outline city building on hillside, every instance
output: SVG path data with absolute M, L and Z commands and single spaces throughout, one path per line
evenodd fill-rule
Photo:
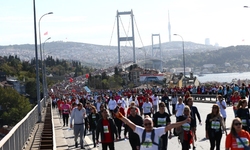
M 129 80 L 129 72 L 127 71 L 124 71 L 120 72 L 121 76 L 121 77 L 125 80 L 126 86 Z
M 132 81 L 136 86 L 140 85 L 140 74 L 141 76 L 144 72 L 144 70 L 142 68 L 138 67 L 133 69 L 129 72 L 131 73 L 130 77 L 130 81 Z
M 247 68 L 250 66 L 247 64 L 243 64 L 244 67 Z
M 211 39 L 207 38 L 205 40 L 205 45 L 210 45 L 210 40 Z
M 0 82 L 5 81 L 6 81 L 6 72 L 0 72 Z
M 171 71 L 170 72 L 175 74 L 179 74 L 184 72 L 184 68 L 173 68 L 169 70 Z M 192 70 L 190 67 L 189 67 L 185 67 L 185 73 L 188 74 L 193 71 Z
M 203 67 L 206 68 L 215 68 L 217 66 L 214 64 L 204 64 Z
M 190 77 L 185 77 L 187 78 L 183 79 L 183 86 L 196 86 L 196 87 L 200 85 L 200 83 L 195 75 L 194 77 L 192 72 L 191 74 L 190 72 Z
M 183 73 L 179 73 L 181 74 L 176 75 L 178 74 L 173 74 L 171 81 L 169 83 L 169 87 L 171 88 L 178 87 L 182 87 L 183 82 L 181 81 L 185 78 L 184 77 Z
M 231 66 L 230 63 L 225 63 L 225 67 L 230 67 Z
M 4 81 L 0 82 L 0 86 L 4 88 L 8 88 L 9 87 L 15 89 L 18 93 L 22 94 L 26 94 L 26 90 L 25 83 L 21 81 L 17 80 L 17 78 L 15 77 L 9 77 Z

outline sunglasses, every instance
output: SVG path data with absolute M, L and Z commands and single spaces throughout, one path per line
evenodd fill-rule
M 235 126 L 242 125 L 242 123 L 234 123 Z
M 159 106 L 162 107 L 166 107 L 163 105 Z
M 217 109 L 217 107 L 212 107 L 213 109 Z
M 151 126 L 151 123 L 145 123 L 144 126 L 149 126 L 147 125 Z

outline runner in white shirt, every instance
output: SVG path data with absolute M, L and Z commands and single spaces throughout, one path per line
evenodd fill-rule
M 131 102 L 134 101 L 137 108 L 139 105 L 139 103 L 137 99 L 135 99 L 134 95 L 130 101 L 129 99 L 129 106 Z
M 121 97 L 120 98 L 118 101 L 121 101 L 121 108 L 122 106 L 125 110 L 127 108 L 127 104 L 125 100 Z
M 183 103 L 183 101 L 181 97 L 180 98 L 179 96 L 178 101 L 180 103 L 176 104 L 175 108 L 176 106 L 175 111 L 175 115 L 177 118 L 178 120 L 178 117 L 182 115 L 184 110 L 185 106 Z
M 155 94 L 151 97 L 153 101 L 153 109 L 154 113 L 153 111 L 154 115 L 157 111 L 157 107 L 159 102 L 159 98 L 158 98 L 157 94 Z
M 146 98 L 146 99 L 142 106 L 142 111 L 144 112 L 142 112 L 144 115 L 144 117 L 147 115 L 151 117 L 151 113 L 153 112 L 152 107 L 151 101 L 150 103 L 148 98 Z
M 136 125 L 117 111 L 116 116 L 119 120 L 120 119 L 131 128 L 134 132 L 138 134 L 140 138 L 140 144 L 141 142 L 140 150 L 157 150 L 159 147 L 159 140 L 161 136 L 167 132 L 167 131 L 172 129 L 173 128 L 179 127 L 183 124 L 186 123 L 191 122 L 191 121 L 190 117 L 183 121 L 167 125 L 166 127 L 153 128 L 153 123 L 152 119 L 148 116 L 144 119 L 143 124 L 145 128 L 141 127 Z M 151 134 L 154 133 L 154 136 L 151 137 Z
M 108 107 L 110 111 L 111 116 L 113 117 L 113 111 L 117 105 L 116 100 L 115 101 L 114 97 L 112 97 L 109 102 L 108 105 Z

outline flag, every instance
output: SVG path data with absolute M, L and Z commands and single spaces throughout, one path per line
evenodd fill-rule
M 45 33 L 44 34 L 44 35 L 48 35 L 48 32 L 47 32 Z
M 67 39 L 67 38 L 66 37 L 66 39 Z
M 242 41 L 244 42 L 244 38 Z

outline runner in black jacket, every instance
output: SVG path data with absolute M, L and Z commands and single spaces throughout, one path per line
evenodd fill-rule
M 134 133 L 134 132 L 131 128 L 127 129 L 129 130 L 129 141 L 132 148 L 132 150 L 138 150 L 140 147 L 140 140 L 138 134 Z M 130 109 L 130 116 L 127 118 L 136 125 L 141 126 L 142 126 L 143 122 L 143 121 L 142 117 L 138 115 L 136 111 L 136 107 L 132 106 Z

